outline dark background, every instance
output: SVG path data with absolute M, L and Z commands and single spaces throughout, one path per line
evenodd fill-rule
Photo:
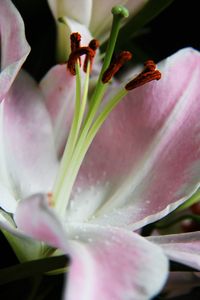
M 138 32 L 138 36 L 132 39 L 127 37 L 128 42 L 125 50 L 133 51 L 135 60 L 142 62 L 146 59 L 152 58 L 157 62 L 184 47 L 193 47 L 200 50 L 199 26 L 198 22 L 199 18 L 199 14 L 198 1 L 192 0 L 174 0 L 163 12 L 143 28 L 141 32 Z M 32 50 L 25 64 L 25 66 L 32 74 L 35 78 L 40 79 L 51 66 L 56 63 L 55 60 L 55 24 L 46 0 L 13 0 L 13 2 L 17 7 L 21 14 L 26 24 L 26 33 L 28 41 L 31 46 Z M 119 40 L 120 50 L 122 50 L 123 46 Z M 155 2 L 160 0 L 154 0 Z

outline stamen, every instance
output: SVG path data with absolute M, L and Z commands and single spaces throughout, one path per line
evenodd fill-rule
M 47 194 L 47 198 L 49 206 L 52 207 L 53 207 L 53 203 L 54 205 L 53 200 L 53 193 L 52 192 L 48 192 Z
M 67 63 L 67 67 L 70 72 L 72 75 L 76 75 L 75 65 L 82 55 L 86 55 L 87 56 L 92 60 L 95 54 L 93 50 L 89 47 L 80 47 L 75 51 L 70 54 L 69 59 Z
M 95 39 L 94 39 L 92 40 L 91 40 L 88 46 L 92 51 L 93 49 L 93 54 L 92 56 L 88 55 L 87 54 L 84 62 L 84 64 L 83 69 L 86 74 L 87 72 L 87 68 L 89 60 L 90 62 L 90 71 L 91 73 L 94 58 L 96 53 L 96 51 L 99 46 L 99 41 Z
M 154 61 L 152 60 L 147 60 L 144 64 L 145 68 L 146 67 L 144 71 L 143 72 L 146 70 L 151 71 L 155 71 L 156 69 L 156 65 Z
M 145 68 L 138 76 L 128 83 L 126 84 L 125 89 L 127 90 L 131 90 L 143 85 L 149 82 L 154 80 L 158 80 L 161 78 L 161 74 L 159 70 L 156 70 L 156 64 L 151 60 L 149 60 L 144 64 Z
M 99 46 L 99 41 L 96 39 L 92 39 L 94 40 L 91 40 L 88 46 L 94 51 L 96 51 Z
M 75 64 L 76 64 L 78 60 L 80 65 L 81 65 L 81 61 L 80 58 L 82 55 L 86 55 L 83 68 L 83 69 L 86 73 L 87 71 L 88 62 L 90 61 L 90 72 L 91 72 L 93 60 L 96 53 L 97 48 L 99 47 L 99 43 L 98 40 L 95 39 L 91 40 L 88 46 L 82 47 L 80 45 L 81 39 L 81 35 L 77 32 L 73 33 L 72 33 L 70 37 L 71 43 L 71 53 L 68 60 L 67 67 L 72 75 L 76 75 L 76 71 Z
M 124 51 L 120 53 L 116 59 L 112 62 L 108 68 L 104 73 L 102 77 L 102 81 L 103 83 L 107 83 L 119 70 L 127 61 L 131 60 L 132 56 L 132 54 L 128 51 Z
M 71 46 L 71 52 L 73 52 L 79 49 L 80 48 L 81 36 L 78 32 L 74 32 L 76 33 L 72 33 L 70 36 Z
M 72 53 L 79 49 L 80 47 L 81 39 L 81 35 L 77 32 L 75 32 L 70 35 L 71 47 L 71 53 Z M 79 56 L 79 61 L 78 59 L 80 66 L 81 64 L 81 60 Z

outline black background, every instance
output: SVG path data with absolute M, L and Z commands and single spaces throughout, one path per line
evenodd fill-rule
M 145 26 L 143 34 L 132 40 L 127 37 L 129 49 L 125 49 L 137 53 L 136 58 L 137 60 L 142 62 L 148 58 L 152 58 L 157 62 L 170 55 L 183 47 L 193 47 L 200 51 L 199 14 L 198 1 L 192 0 L 174 0 L 171 5 L 167 8 L 158 16 L 155 19 Z M 56 33 L 54 21 L 48 6 L 46 0 L 13 0 L 24 20 L 26 25 L 26 34 L 28 41 L 31 46 L 32 50 L 25 64 L 25 66 L 32 74 L 35 78 L 40 79 L 51 66 L 56 63 L 55 58 L 55 41 Z M 154 0 L 155 2 L 160 0 Z

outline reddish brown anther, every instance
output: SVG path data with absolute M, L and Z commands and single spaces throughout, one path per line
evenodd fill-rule
M 94 51 L 98 50 L 96 49 L 99 48 L 99 44 L 100 45 L 98 40 L 94 39 L 92 40 L 91 40 L 88 46 Z
M 156 70 L 156 65 L 154 61 L 152 60 L 148 60 L 144 63 L 145 69 L 143 72 L 146 71 L 144 72 L 148 71 L 152 71 L 152 72 Z
M 81 35 L 78 32 L 72 33 L 70 37 L 71 43 L 71 53 L 68 60 L 67 65 L 68 70 L 69 70 L 72 75 L 76 75 L 75 64 L 76 66 L 77 60 L 81 66 L 81 59 L 80 59 L 82 55 L 85 55 L 86 57 L 85 59 L 83 68 L 86 73 L 87 69 L 88 61 L 90 61 L 90 72 L 91 70 L 93 61 L 96 51 L 96 50 L 99 46 L 99 42 L 95 39 L 91 40 L 88 46 L 81 47 L 80 45 L 81 39 Z
M 53 205 L 53 196 L 52 192 L 48 192 L 50 193 L 47 193 L 47 198 L 49 206 L 52 207 Z
M 87 71 L 88 62 L 90 61 L 90 71 L 91 73 L 94 58 L 96 53 L 96 51 L 99 46 L 99 41 L 95 39 L 94 39 L 92 40 L 91 40 L 88 46 L 92 51 L 93 49 L 93 54 L 92 56 L 88 55 L 86 55 L 83 68 L 84 72 L 88 72 Z
M 156 70 L 156 64 L 151 60 L 149 60 L 144 64 L 145 68 L 138 76 L 128 83 L 125 87 L 126 90 L 131 90 L 143 85 L 149 82 L 154 80 L 158 80 L 161 78 L 161 74 L 159 70 Z
M 102 82 L 105 83 L 106 83 L 111 80 L 111 79 L 119 70 L 127 61 L 131 60 L 132 56 L 132 54 L 128 51 L 122 51 L 118 56 L 110 65 L 108 68 L 104 73 L 102 77 Z
M 74 32 L 76 33 L 72 33 L 70 36 L 71 46 L 71 52 L 73 52 L 80 48 L 81 36 L 78 32 Z
M 76 75 L 75 65 L 82 55 L 85 55 L 89 57 L 94 57 L 94 52 L 91 48 L 87 47 L 80 47 L 80 48 L 70 54 L 69 59 L 67 65 L 68 70 L 69 70 L 72 75 Z

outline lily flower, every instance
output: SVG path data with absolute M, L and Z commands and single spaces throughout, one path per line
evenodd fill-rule
M 71 33 L 77 31 L 82 33 L 83 38 L 83 42 L 86 43 L 90 41 L 92 36 L 98 38 L 102 44 L 108 36 L 109 29 L 112 22 L 112 18 L 110 12 L 113 6 L 120 4 L 125 5 L 133 17 L 138 11 L 142 9 L 147 2 L 146 0 L 124 0 L 120 1 L 116 0 L 109 1 L 87 0 L 82 1 L 80 0 L 76 1 L 66 0 L 48 0 L 48 3 L 56 22 L 57 26 L 57 43 L 58 57 L 60 61 L 65 61 L 71 51 L 67 42 L 69 39 Z M 57 21 L 61 18 L 64 19 L 67 26 L 62 24 Z
M 152 62 L 147 62 L 145 70 L 128 84 L 110 83 L 110 73 L 114 72 L 110 62 L 114 44 L 110 42 L 99 79 L 92 97 L 89 92 L 89 79 L 94 43 L 82 48 L 79 44 L 70 59 L 66 72 L 66 65 L 58 65 L 52 68 L 38 85 L 25 71 L 20 71 L 13 83 L 13 78 L 8 80 L 9 89 L 5 95 L 4 86 L 0 85 L 0 94 L 4 99 L 1 103 L 1 136 L 0 153 L 1 157 L 0 226 L 21 261 L 53 255 L 56 248 L 70 256 L 71 262 L 63 299 L 74 300 L 84 300 L 103 299 L 107 300 L 140 299 L 150 299 L 160 291 L 166 280 L 168 273 L 168 257 L 194 267 L 200 269 L 200 233 L 143 238 L 136 231 L 142 227 L 161 218 L 180 205 L 198 189 L 200 176 L 199 125 L 200 101 L 199 102 L 200 54 L 192 49 L 184 49 L 173 55 L 157 66 L 162 73 L 162 80 L 147 82 L 158 78 L 159 73 Z M 82 89 L 79 56 L 73 66 L 74 57 L 84 52 L 88 61 L 86 66 L 86 75 Z M 113 10 L 115 26 L 127 12 L 120 6 Z M 11 19 L 20 17 L 10 2 L 3 0 L 0 7 L 14 12 Z M 116 27 L 111 33 L 111 41 L 115 40 Z M 24 34 L 17 38 L 25 41 Z M 67 145 L 63 148 L 68 134 Z M 72 75 L 75 69 L 76 76 Z

